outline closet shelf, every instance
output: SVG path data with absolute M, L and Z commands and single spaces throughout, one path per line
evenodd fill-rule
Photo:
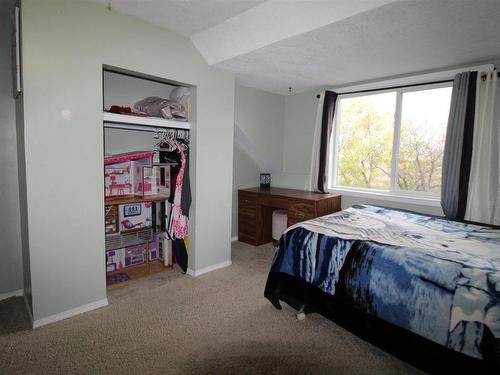
M 190 123 L 184 121 L 170 120 L 162 118 L 156 117 L 151 117 L 139 116 L 120 114 L 109 112 L 103 112 L 103 119 L 105 123 L 119 124 L 123 125 L 136 126 L 146 126 L 160 128 L 170 128 L 190 130 Z M 109 126 L 112 127 L 118 127 L 116 126 Z

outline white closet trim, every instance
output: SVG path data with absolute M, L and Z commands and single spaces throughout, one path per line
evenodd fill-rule
M 122 128 L 134 130 L 147 130 L 143 127 L 168 128 L 172 128 L 190 130 L 190 122 L 171 120 L 155 117 L 149 117 L 129 115 L 120 114 L 108 112 L 103 112 L 104 127 L 109 127 Z

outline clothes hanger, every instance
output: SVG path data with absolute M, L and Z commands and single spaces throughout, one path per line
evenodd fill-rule
M 156 144 L 156 148 L 160 148 L 169 151 L 173 151 L 177 149 L 176 141 L 178 141 L 184 145 L 183 150 L 187 150 L 189 146 L 189 131 L 185 130 L 177 129 L 167 129 L 156 132 L 154 138 L 159 140 Z

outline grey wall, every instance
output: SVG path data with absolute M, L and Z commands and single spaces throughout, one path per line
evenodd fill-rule
M 138 151 L 153 150 L 156 143 L 153 137 L 154 133 L 146 131 L 139 131 L 110 128 L 105 128 L 105 136 L 104 140 L 105 150 L 105 154 L 116 154 L 134 151 Z
M 190 171 L 193 194 L 193 203 L 190 216 L 190 268 L 195 270 L 230 261 L 231 214 L 232 174 L 234 107 L 234 75 L 208 66 L 195 49 L 189 40 L 132 17 L 125 16 L 88 1 L 39 0 L 24 0 L 22 11 L 23 20 L 24 128 L 23 140 L 25 144 L 27 221 L 32 291 L 33 314 L 35 321 L 106 298 L 104 249 L 103 184 L 102 64 L 194 85 L 196 99 L 191 137 L 192 149 Z
M 241 132 L 235 132 L 235 136 L 244 139 L 235 139 L 233 173 L 233 201 L 232 224 L 232 237 L 238 236 L 238 213 L 237 192 L 238 188 L 254 187 L 259 185 L 259 174 L 263 172 L 271 172 L 273 178 L 278 176 L 281 172 L 283 164 L 283 131 L 285 108 L 285 100 L 284 96 L 236 85 L 235 94 L 235 124 Z M 242 140 L 248 147 L 240 146 Z
M 283 187 L 302 189 L 306 189 L 311 160 L 315 122 L 318 102 L 316 98 L 316 93 L 309 92 L 292 95 L 285 97 L 285 111 L 283 141 L 283 172 L 276 182 Z
M 16 131 L 16 103 L 13 97 L 12 80 L 11 33 L 14 0 L 1 0 L 0 5 L 0 162 L 0 225 L 2 236 L 0 243 L 0 295 L 6 293 L 22 289 L 23 283 L 21 246 L 18 171 Z

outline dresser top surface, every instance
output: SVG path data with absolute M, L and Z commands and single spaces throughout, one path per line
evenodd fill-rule
M 340 197 L 340 194 L 326 193 L 322 193 L 292 189 L 273 187 L 266 189 L 261 189 L 259 186 L 254 188 L 240 189 L 238 190 L 244 192 L 257 193 L 263 195 L 274 196 L 278 196 L 311 200 L 321 200 L 336 197 Z

